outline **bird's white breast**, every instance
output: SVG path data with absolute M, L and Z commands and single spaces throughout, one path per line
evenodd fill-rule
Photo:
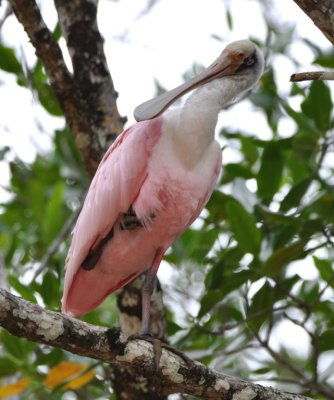
M 175 152 L 175 142 L 173 138 L 173 132 L 169 129 L 168 125 L 164 125 L 160 139 L 154 148 L 148 166 L 148 175 L 146 180 L 134 205 L 135 210 L 138 217 L 145 220 L 146 216 L 152 214 L 160 217 L 152 220 L 153 226 L 160 221 L 165 227 L 167 236 L 173 236 L 177 235 L 187 227 L 197 216 L 200 211 L 200 206 L 209 193 L 212 189 L 217 176 L 216 171 L 221 155 L 220 145 L 213 139 L 203 152 L 200 158 L 190 164 L 181 157 L 190 155 Z

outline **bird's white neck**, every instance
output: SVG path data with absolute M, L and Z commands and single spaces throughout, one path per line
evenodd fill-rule
M 204 153 L 214 140 L 215 129 L 217 122 L 219 112 L 234 100 L 235 92 L 234 82 L 228 78 L 224 78 L 210 82 L 194 91 L 187 100 L 182 108 L 176 110 L 172 110 L 170 115 L 174 118 L 174 138 L 175 150 L 184 164 L 190 167 L 201 159 Z

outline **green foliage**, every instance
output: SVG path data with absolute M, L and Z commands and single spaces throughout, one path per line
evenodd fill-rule
M 22 74 L 23 71 L 20 63 L 16 57 L 14 50 L 11 48 L 6 47 L 2 45 L 0 45 L 0 69 L 7 72 L 17 74 Z
M 225 205 L 226 218 L 230 224 L 230 226 L 235 238 L 238 243 L 240 248 L 243 252 L 248 253 L 257 254 L 259 250 L 261 238 L 261 233 L 257 228 L 253 216 L 248 213 L 240 203 L 234 200 L 228 200 Z
M 202 261 L 190 247 L 185 259 L 178 249 L 183 237 L 173 247 L 169 260 L 185 267 L 180 274 L 190 274 L 188 264 L 201 274 L 204 282 L 199 294 L 197 288 L 198 311 L 187 310 L 188 320 L 175 319 L 180 326 L 176 338 L 184 331 L 183 339 L 175 339 L 178 346 L 191 350 L 206 349 L 199 357 L 201 361 L 246 378 L 280 380 L 280 387 L 289 391 L 302 390 L 315 398 L 327 398 L 317 392 L 317 388 L 329 393 L 333 390 L 329 377 L 334 375 L 333 365 L 325 372 L 322 357 L 333 353 L 334 306 L 333 302 L 334 288 L 333 248 L 334 225 L 333 164 L 327 160 L 333 159 L 333 105 L 329 86 L 323 82 L 313 82 L 305 88 L 292 84 L 290 97 L 280 95 L 274 72 L 270 68 L 261 80 L 260 87 L 249 97 L 252 103 L 265 117 L 273 138 L 264 140 L 250 134 L 222 130 L 221 135 L 226 147 L 236 149 L 236 158 L 242 161 L 224 164 L 220 184 L 208 203 L 201 232 L 217 230 L 217 239 Z M 287 118 L 294 123 L 294 131 L 287 137 L 280 129 L 280 122 Z M 297 330 L 310 345 L 301 349 L 297 335 L 281 328 L 287 324 Z M 300 376 L 306 380 L 317 380 L 316 387 L 300 384 Z M 261 347 L 267 356 L 254 356 L 252 347 Z M 245 187 L 242 196 L 234 189 L 236 180 Z M 292 106 L 290 100 L 297 95 L 300 101 L 300 109 Z M 187 231 L 187 241 L 191 242 L 189 236 L 195 232 Z M 317 59 L 323 60 L 318 48 Z M 253 368 L 254 357 L 259 368 Z M 189 291 L 181 301 L 185 304 Z M 174 282 L 181 292 L 183 287 Z M 277 346 L 271 346 L 271 341 L 275 341 Z M 295 366 L 301 375 L 295 374 Z
M 283 172 L 283 157 L 281 147 L 278 143 L 274 142 L 269 142 L 265 147 L 261 159 L 261 166 L 258 173 L 257 178 L 258 196 L 262 199 L 265 204 L 268 204 L 272 199 L 274 195 L 278 190 L 280 186 L 281 181 Z
M 48 78 L 40 61 L 38 61 L 32 72 L 30 77 L 32 85 L 35 91 L 42 106 L 52 115 L 59 116 L 63 115 L 62 111 L 56 98 L 53 90 L 51 86 L 48 82 Z
M 326 371 L 322 359 L 333 355 L 334 347 L 334 267 L 334 207 L 333 164 L 328 161 L 333 158 L 333 104 L 329 85 L 321 81 L 303 85 L 291 84 L 291 93 L 281 93 L 276 70 L 268 67 L 259 86 L 249 97 L 253 112 L 264 117 L 270 136 L 255 137 L 262 133 L 255 127 L 253 132 L 222 130 L 219 137 L 225 146 L 235 151 L 233 160 L 224 164 L 219 184 L 198 222 L 185 232 L 173 246 L 165 259 L 176 270 L 169 295 L 175 301 L 168 313 L 168 331 L 174 344 L 196 356 L 200 361 L 229 373 L 250 379 L 269 382 L 289 391 L 300 391 L 315 398 L 326 399 L 325 393 L 333 392 L 333 364 Z M 63 269 L 69 241 L 69 230 L 63 234 L 62 229 L 80 203 L 89 182 L 70 132 L 64 128 L 54 133 L 52 150 L 46 154 L 39 154 L 31 164 L 24 163 L 7 147 L 0 148 L 0 160 L 9 166 L 11 177 L 5 188 L 11 198 L 2 204 L 0 211 L 0 254 L 6 269 L 6 281 L 11 291 L 29 300 L 54 310 L 59 310 L 62 291 Z M 37 345 L 0 331 L 0 378 L 18 374 L 33 378 L 33 384 L 25 398 L 35 400 L 47 398 L 61 399 L 63 393 L 44 387 L 43 382 L 51 368 L 68 359 L 69 355 L 58 349 Z M 0 44 L 0 70 L 15 76 L 18 84 L 31 89 L 43 108 L 51 115 L 59 117 L 62 113 L 41 63 L 37 61 L 27 73 L 13 49 Z M 272 32 L 272 56 L 287 56 L 293 37 L 293 27 L 268 27 Z M 117 324 L 115 298 L 111 297 L 97 309 L 84 318 L 95 324 Z M 77 398 L 102 398 L 108 390 L 108 369 L 99 365 L 99 375 L 104 382 L 93 380 L 83 392 L 75 391 Z M 333 52 L 324 53 L 314 44 L 307 41 L 307 46 L 314 52 L 314 64 L 334 68 Z M 293 124 L 293 131 L 287 136 L 281 126 L 285 120 Z M 233 16 L 228 8 L 225 21 L 232 30 L 234 22 Z M 241 196 L 234 187 L 237 181 L 244 189 Z M 299 334 L 309 344 L 301 349 Z M 54 35 L 59 40 L 60 30 L 58 25 Z M 300 107 L 295 105 L 294 99 L 299 99 Z
M 305 100 L 302 104 L 301 108 L 304 114 L 312 119 L 316 124 L 320 131 L 326 133 L 329 128 L 330 119 L 333 107 L 329 88 L 324 82 L 320 81 L 315 81 L 311 83 L 309 94 Z

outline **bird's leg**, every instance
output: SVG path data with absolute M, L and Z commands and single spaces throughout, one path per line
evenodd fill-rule
M 157 370 L 159 365 L 162 351 L 161 346 L 161 340 L 152 337 L 150 327 L 151 301 L 151 297 L 154 289 L 154 285 L 156 277 L 157 272 L 162 258 L 164 253 L 164 248 L 159 248 L 156 253 L 153 260 L 152 264 L 149 270 L 147 270 L 145 279 L 142 291 L 142 321 L 140 333 L 137 335 L 132 335 L 128 338 L 129 340 L 142 339 L 152 343 L 153 347 L 154 355 L 154 364 Z
M 152 264 L 150 268 L 147 272 L 142 292 L 142 322 L 140 335 L 145 336 L 151 336 L 150 329 L 151 300 L 152 293 L 153 293 L 156 276 L 160 263 L 164 253 L 164 249 L 159 248 L 153 260 Z
M 160 339 L 152 337 L 150 327 L 151 301 L 151 297 L 154 289 L 154 285 L 158 269 L 162 258 L 164 253 L 164 248 L 159 248 L 153 260 L 152 264 L 150 268 L 147 272 L 142 292 L 142 321 L 141 330 L 139 335 L 131 335 L 128 340 L 142 339 L 152 343 L 153 347 L 154 357 L 154 364 L 156 369 L 158 369 L 162 352 L 162 347 L 172 352 L 178 356 L 183 359 L 188 366 L 193 366 L 193 361 L 182 352 L 164 342 Z
M 151 300 L 152 293 L 153 293 L 156 276 L 162 258 L 164 253 L 164 249 L 159 248 L 154 258 L 151 268 L 147 271 L 142 293 L 142 322 L 141 331 L 139 336 L 152 343 L 154 352 L 154 364 L 157 370 L 158 369 L 162 352 L 162 348 L 165 348 L 182 358 L 186 363 L 189 366 L 193 364 L 193 361 L 180 351 L 176 349 L 164 342 L 160 339 L 152 337 L 150 329 Z

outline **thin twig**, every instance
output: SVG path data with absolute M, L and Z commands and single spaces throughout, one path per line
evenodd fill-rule
M 334 280 L 334 272 L 333 272 L 327 281 L 324 286 L 319 293 L 317 297 L 313 303 L 311 307 L 313 310 L 318 305 L 320 301 L 322 296 L 329 287 L 330 287 Z
M 327 240 L 328 244 L 332 246 L 333 248 L 334 246 L 334 242 L 331 236 L 331 232 L 330 234 L 328 227 L 323 227 L 322 231 Z
M 311 387 L 310 386 L 314 387 L 314 382 L 312 382 L 312 385 L 303 373 L 301 369 L 297 368 L 289 359 L 285 358 L 280 354 L 275 351 L 269 346 L 269 339 L 263 340 L 258 332 L 254 330 L 252 330 L 253 335 L 259 343 L 269 354 L 272 358 L 291 372 L 300 379 L 300 384 L 303 386 Z M 246 307 L 249 308 L 249 304 L 247 300 Z M 320 389 L 317 385 L 317 388 L 320 393 Z M 277 289 L 279 286 L 277 281 L 277 283 Z
M 295 295 L 291 294 L 289 290 L 287 290 L 277 279 L 275 280 L 276 286 L 277 288 L 298 305 L 298 307 L 305 311 L 310 312 L 312 311 L 311 307 L 308 303 L 301 300 L 297 297 Z
M 303 321 L 300 321 L 292 317 L 285 313 L 284 314 L 285 318 L 289 320 L 294 324 L 300 327 L 307 333 L 310 338 L 312 347 L 312 351 L 313 373 L 313 380 L 312 380 L 314 384 L 318 385 L 318 371 L 319 353 L 318 338 L 316 334 L 315 334 L 311 331 L 305 326 L 305 317 Z
M 292 75 L 291 74 L 290 81 L 293 82 L 297 82 L 311 80 L 334 80 L 334 72 L 332 71 L 314 71 L 310 72 L 306 72 L 296 73 Z
M 297 368 L 294 364 L 280 354 L 275 351 L 270 347 L 268 342 L 261 339 L 260 335 L 257 332 L 253 331 L 254 335 L 258 341 L 267 351 L 273 359 L 286 368 L 291 371 L 294 375 L 300 379 L 300 385 L 308 388 L 315 391 L 320 394 L 324 395 L 328 400 L 333 400 L 334 396 L 333 391 L 329 388 L 328 390 L 312 380 L 308 379 L 303 373 L 301 369 Z
M 263 310 L 261 310 L 250 316 L 246 318 L 241 321 L 231 324 L 227 324 L 221 327 L 216 331 L 214 331 L 208 330 L 202 327 L 198 324 L 195 325 L 195 328 L 204 333 L 216 336 L 222 335 L 225 331 L 232 330 L 247 323 L 260 317 L 265 315 L 288 309 L 291 306 L 287 305 L 283 305 L 285 306 L 281 306 L 274 308 L 267 308 Z
M 293 364 L 287 359 L 273 350 L 269 345 L 270 344 L 266 341 L 268 340 L 263 340 L 257 332 L 253 331 L 253 333 L 255 337 L 264 349 L 268 350 L 267 351 L 273 359 L 290 371 L 297 377 L 301 380 L 301 384 L 303 385 L 307 380 L 302 371 Z

